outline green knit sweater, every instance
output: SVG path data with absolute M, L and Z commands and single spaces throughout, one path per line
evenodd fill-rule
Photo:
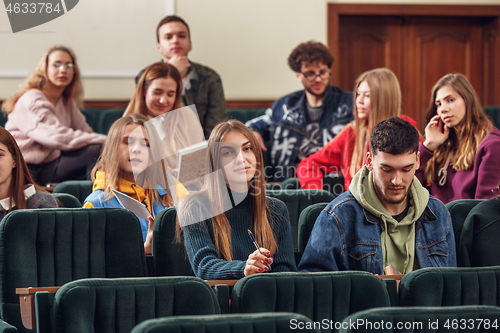
M 206 220 L 202 222 L 189 225 L 184 233 L 187 255 L 196 276 L 206 280 L 241 279 L 244 275 L 244 269 L 248 256 L 256 250 L 247 232 L 248 228 L 253 231 L 249 201 L 248 197 L 232 209 L 226 212 L 231 228 L 233 262 L 221 259 L 218 252 L 216 251 L 211 220 Z M 271 272 L 296 271 L 293 249 L 293 244 L 288 211 L 284 203 L 277 199 L 266 197 L 267 203 L 271 211 L 271 216 L 267 216 L 272 222 L 272 228 L 279 250 L 273 255 L 274 261 L 271 267 Z

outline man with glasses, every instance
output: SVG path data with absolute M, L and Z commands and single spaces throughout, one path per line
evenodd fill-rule
M 245 124 L 253 131 L 263 150 L 267 150 L 263 142 L 271 140 L 271 170 L 266 170 L 267 180 L 278 182 L 295 175 L 295 170 L 300 160 L 316 152 L 334 138 L 352 119 L 352 110 L 353 96 L 351 92 L 346 92 L 339 88 L 329 85 L 330 69 L 334 59 L 326 46 L 318 42 L 310 41 L 299 45 L 293 50 L 288 59 L 289 66 L 296 74 L 298 81 L 304 86 L 304 90 L 298 91 L 283 97 L 274 102 L 271 108 L 267 109 L 265 115 L 249 121 Z

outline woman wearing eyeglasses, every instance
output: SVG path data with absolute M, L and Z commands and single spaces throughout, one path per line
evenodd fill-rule
M 83 91 L 75 55 L 71 49 L 63 46 L 54 46 L 43 55 L 35 69 L 27 79 L 23 86 L 3 103 L 2 110 L 9 116 L 5 127 L 15 138 L 28 165 L 30 172 L 38 184 L 42 184 L 88 178 L 95 163 L 100 154 L 101 149 L 106 137 L 101 134 L 94 133 L 79 108 L 82 104 Z

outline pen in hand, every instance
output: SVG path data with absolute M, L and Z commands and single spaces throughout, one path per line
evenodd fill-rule
M 250 229 L 247 229 L 249 235 L 254 245 L 259 252 L 264 255 L 260 250 L 260 248 L 253 234 Z M 270 265 L 266 262 L 264 260 L 264 263 L 269 270 L 270 272 L 271 268 Z

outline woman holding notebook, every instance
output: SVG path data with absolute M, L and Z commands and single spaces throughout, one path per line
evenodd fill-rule
M 250 130 L 237 120 L 231 120 L 218 124 L 213 130 L 208 141 L 211 169 L 201 191 L 187 195 L 180 202 L 178 208 L 179 225 L 178 238 L 184 238 L 187 254 L 195 275 L 201 278 L 210 280 L 237 279 L 250 275 L 265 272 L 296 271 L 292 238 L 287 209 L 283 202 L 265 196 L 264 173 L 262 153 L 258 142 Z
M 166 207 L 174 205 L 174 200 L 188 192 L 178 187 L 175 198 L 165 188 L 168 186 L 158 186 L 162 171 L 153 169 L 156 165 L 151 163 L 150 156 L 150 143 L 144 123 L 148 120 L 145 116 L 134 114 L 117 120 L 111 127 L 106 141 L 103 148 L 103 152 L 92 172 L 92 179 L 94 180 L 93 191 L 85 200 L 83 208 L 98 207 L 123 207 L 112 191 L 114 189 L 144 204 L 151 215 L 148 219 L 138 216 L 142 230 L 146 253 L 151 253 L 153 217 Z
M 158 134 L 158 139 L 162 142 L 156 147 L 152 147 L 152 160 L 156 162 L 163 161 L 169 172 L 177 177 L 178 157 L 179 150 L 204 142 L 203 130 L 194 105 L 181 107 L 181 101 L 182 83 L 180 75 L 176 68 L 168 63 L 160 62 L 151 65 L 146 69 L 138 82 L 134 95 L 123 115 L 128 116 L 132 114 L 142 114 L 150 119 L 145 126 L 153 128 Z

